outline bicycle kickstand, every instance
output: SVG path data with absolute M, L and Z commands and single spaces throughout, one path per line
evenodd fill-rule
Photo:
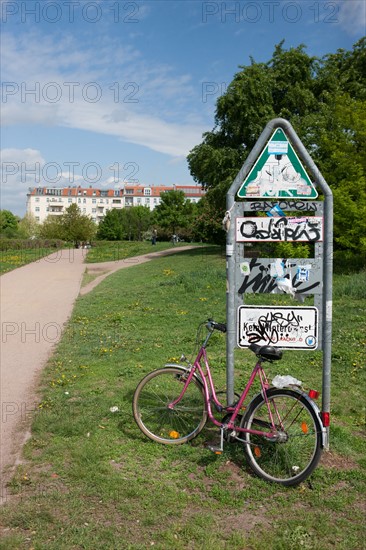
M 220 428 L 220 446 L 208 446 L 208 449 L 218 455 L 221 455 L 223 451 L 224 433 L 224 428 L 222 425 Z

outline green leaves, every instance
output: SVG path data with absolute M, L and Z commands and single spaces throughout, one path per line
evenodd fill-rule
M 249 66 L 242 66 L 229 85 L 225 94 L 217 100 L 214 129 L 204 134 L 202 143 L 194 147 L 187 157 L 192 177 L 209 191 L 202 202 L 201 215 L 197 221 L 204 235 L 211 235 L 211 242 L 223 242 L 225 235 L 219 226 L 225 212 L 227 191 L 266 124 L 275 117 L 282 117 L 289 120 L 334 193 L 335 211 L 335 239 L 336 251 L 352 250 L 354 254 L 366 256 L 365 247 L 366 192 L 365 185 L 366 157 L 364 153 L 366 146 L 366 37 L 355 44 L 351 51 L 339 50 L 320 59 L 307 55 L 304 45 L 285 50 L 283 41 L 276 46 L 272 58 L 266 63 L 256 63 L 253 59 Z

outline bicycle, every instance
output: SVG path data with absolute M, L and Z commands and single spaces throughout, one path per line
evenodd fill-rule
M 326 445 L 326 430 L 322 422 L 320 410 L 312 398 L 318 393 L 311 389 L 308 394 L 296 386 L 280 389 L 270 386 L 262 364 L 282 359 L 282 351 L 275 347 L 252 344 L 248 347 L 257 357 L 256 364 L 242 393 L 234 404 L 224 406 L 219 401 L 210 369 L 206 349 L 214 330 L 226 333 L 226 325 L 210 319 L 200 324 L 197 335 L 204 324 L 208 332 L 192 364 L 183 354 L 181 358 L 188 366 L 168 362 L 165 367 L 149 373 L 139 383 L 133 396 L 133 416 L 140 430 L 153 441 L 170 445 L 183 444 L 195 438 L 203 429 L 208 419 L 220 429 L 220 446 L 209 448 L 218 455 L 223 452 L 224 441 L 243 444 L 244 452 L 253 471 L 264 480 L 288 486 L 297 485 L 307 478 L 317 466 L 323 449 Z M 258 376 L 262 389 L 244 409 L 244 403 L 252 384 Z M 226 416 L 220 421 L 214 418 L 212 406 Z

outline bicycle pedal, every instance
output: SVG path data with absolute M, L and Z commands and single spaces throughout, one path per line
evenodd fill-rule
M 214 454 L 221 455 L 223 451 L 224 450 L 220 447 L 214 446 L 208 446 L 208 449 L 214 453 Z

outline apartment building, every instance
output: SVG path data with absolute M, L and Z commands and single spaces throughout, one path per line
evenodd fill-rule
M 27 197 L 27 211 L 35 216 L 36 220 L 41 223 L 50 215 L 59 216 L 72 204 L 77 204 L 82 214 L 89 215 L 97 224 L 101 221 L 109 210 L 117 208 L 125 208 L 138 205 L 149 207 L 151 211 L 160 203 L 162 193 L 173 190 L 183 191 L 187 199 L 193 202 L 198 202 L 205 193 L 199 186 L 191 185 L 182 186 L 178 185 L 168 186 L 147 186 L 126 184 L 122 189 L 99 189 L 91 187 L 71 186 L 62 188 L 56 187 L 38 187 L 30 188 Z

